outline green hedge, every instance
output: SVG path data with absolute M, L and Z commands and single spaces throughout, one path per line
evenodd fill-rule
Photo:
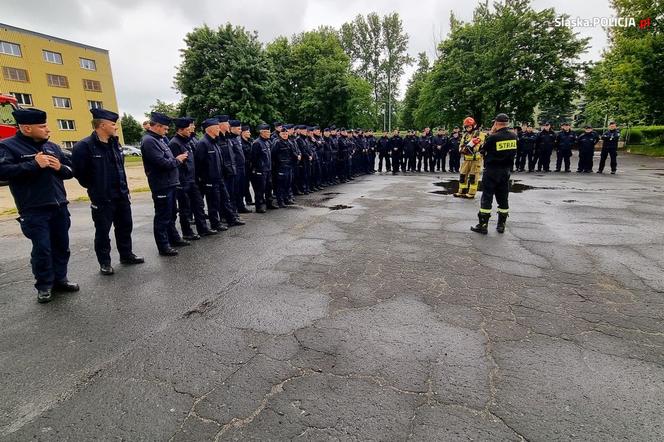
M 622 132 L 623 137 L 629 135 L 628 144 L 639 144 L 660 145 L 664 145 L 664 126 L 635 126 L 628 129 L 624 129 Z

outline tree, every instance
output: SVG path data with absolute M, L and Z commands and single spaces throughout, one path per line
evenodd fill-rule
M 143 133 L 143 129 L 141 125 L 133 116 L 123 113 L 120 123 L 121 123 L 121 128 L 124 139 L 125 144 L 131 145 L 139 143 L 141 139 Z
M 168 103 L 161 100 L 157 99 L 156 103 L 150 106 L 150 110 L 147 112 L 145 112 L 145 116 L 149 118 L 152 112 L 157 112 L 162 113 L 172 118 L 176 118 L 182 115 L 178 104 L 174 103 Z
M 533 10 L 529 0 L 504 0 L 489 7 L 487 2 L 476 7 L 471 23 L 464 23 L 451 16 L 450 21 L 452 27 L 449 37 L 440 44 L 440 55 L 423 84 L 416 113 L 422 121 L 427 119 L 448 125 L 457 124 L 466 116 L 471 115 L 480 123 L 486 125 L 495 114 L 501 112 L 509 114 L 516 121 L 530 121 L 535 107 L 567 108 L 581 88 L 581 75 L 587 66 L 578 59 L 588 46 L 588 39 L 580 39 L 567 27 L 555 25 L 556 14 L 553 8 L 537 11 Z
M 585 94 L 588 100 L 586 110 L 588 120 L 597 124 L 604 124 L 607 118 L 620 120 L 624 123 L 660 124 L 664 122 L 664 89 L 661 84 L 661 76 L 664 69 L 664 34 L 661 29 L 661 25 L 664 21 L 664 7 L 662 3 L 643 0 L 613 0 L 612 4 L 618 17 L 650 18 L 650 25 L 642 29 L 638 27 L 612 27 L 608 29 L 610 45 L 600 61 L 592 67 L 585 85 Z
M 263 121 L 268 121 L 278 115 L 275 105 L 277 100 L 275 76 L 264 50 L 255 32 L 251 33 L 241 27 L 227 24 L 214 30 L 206 26 L 196 28 L 185 37 L 186 48 L 182 50 L 182 60 L 175 77 L 175 86 L 184 97 L 182 105 L 183 112 L 196 118 L 200 121 L 214 114 L 226 113 L 248 124 L 255 125 Z
M 426 53 L 422 52 L 418 54 L 418 66 L 412 77 L 408 83 L 400 114 L 399 123 L 400 127 L 407 129 L 415 128 L 417 126 L 426 126 L 430 125 L 426 118 L 418 118 L 416 122 L 415 113 L 418 107 L 419 97 L 423 82 L 428 74 L 430 69 L 430 64 Z
M 407 53 L 408 42 L 409 38 L 407 33 L 404 32 L 402 22 L 397 12 L 383 16 L 382 27 L 385 50 L 385 58 L 381 65 L 386 77 L 386 87 L 385 96 L 387 100 L 388 130 L 391 130 L 391 123 L 395 111 L 393 105 L 395 99 L 397 86 L 404 72 L 405 66 L 411 64 L 413 60 Z

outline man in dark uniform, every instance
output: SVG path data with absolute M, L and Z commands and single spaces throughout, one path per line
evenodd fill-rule
M 297 161 L 297 156 L 288 139 L 288 129 L 282 128 L 277 134 L 277 138 L 272 141 L 271 151 L 272 159 L 272 165 L 276 170 L 276 196 L 278 207 L 284 207 L 291 204 L 289 194 L 291 187 L 291 183 L 292 175 L 291 170 L 295 161 Z
M 226 193 L 224 185 L 223 174 L 223 160 L 217 140 L 220 132 L 219 121 L 215 118 L 210 118 L 203 121 L 202 126 L 204 134 L 194 148 L 195 177 L 197 185 L 204 195 L 207 202 L 208 214 L 211 229 L 209 230 L 210 234 L 215 234 L 228 229 L 221 224 L 222 202 L 221 196 L 222 192 Z M 227 207 L 226 212 L 231 210 Z
M 306 195 L 314 191 L 313 187 L 310 186 L 311 175 L 313 156 L 312 148 L 308 140 L 307 131 L 307 126 L 300 124 L 297 134 L 296 142 L 299 150 L 302 156 L 301 160 L 299 164 L 300 170 L 298 187 L 301 192 Z
M 461 137 L 460 129 L 458 126 L 454 128 L 452 133 L 448 139 L 449 165 L 449 172 L 459 173 L 460 165 L 460 154 L 459 149 Z M 443 169 L 445 168 L 443 161 Z
M 535 165 L 535 158 L 534 156 L 535 146 L 537 139 L 537 135 L 533 131 L 533 127 L 528 123 L 526 126 L 526 130 L 520 133 L 519 140 L 521 151 L 517 151 L 516 168 L 518 172 L 525 172 L 526 160 L 528 165 L 528 172 L 533 172 Z
M 283 125 L 286 130 L 287 134 L 286 140 L 291 147 L 292 153 L 291 159 L 292 163 L 290 172 L 288 197 L 285 203 L 286 205 L 290 205 L 294 204 L 294 195 L 299 195 L 303 194 L 297 189 L 297 182 L 299 179 L 299 165 L 302 160 L 302 154 L 295 140 L 295 125 L 294 124 Z
M 338 184 L 340 180 L 337 173 L 338 168 L 337 166 L 339 151 L 338 153 L 339 145 L 339 138 L 337 132 L 336 126 L 332 125 L 330 128 L 330 134 L 329 138 L 330 146 L 330 162 L 328 165 L 330 179 L 332 184 Z
M 590 125 L 585 125 L 584 132 L 577 138 L 579 153 L 579 159 L 577 169 L 577 173 L 591 173 L 593 166 L 593 159 L 595 146 L 599 140 L 598 134 L 594 131 Z
M 433 158 L 433 154 L 432 137 L 430 128 L 426 127 L 420 137 L 419 142 L 419 147 L 422 152 L 424 165 L 423 163 L 424 172 L 434 172 Z M 418 160 L 418 172 L 420 169 L 420 164 Z
M 611 157 L 610 165 L 611 169 L 611 174 L 615 174 L 617 169 L 617 149 L 620 136 L 620 132 L 617 128 L 615 121 L 610 121 L 608 130 L 602 134 L 601 139 L 603 144 L 600 156 L 600 164 L 597 173 L 603 173 L 604 168 L 607 156 Z
M 230 129 L 230 133 L 227 138 L 229 145 L 233 152 L 233 157 L 235 160 L 235 168 L 236 172 L 233 185 L 234 187 L 234 197 L 233 202 L 237 213 L 251 213 L 246 207 L 244 201 L 245 186 L 247 179 L 245 173 L 246 161 L 242 147 L 241 132 L 242 132 L 241 123 L 239 120 L 229 120 Z
M 368 167 L 367 172 L 371 174 L 375 174 L 375 165 L 377 149 L 377 141 L 372 130 L 368 130 L 366 138 L 367 139 L 368 155 Z
M 392 161 L 392 174 L 394 175 L 398 174 L 400 167 L 402 171 L 405 171 L 405 161 L 403 158 L 403 151 L 404 147 L 403 144 L 403 140 L 400 136 L 398 130 L 394 130 L 392 137 L 390 139 L 390 153 Z
M 271 147 L 269 125 L 265 124 L 258 125 L 259 134 L 259 138 L 254 141 L 251 148 L 249 159 L 251 166 L 251 172 L 250 176 L 255 196 L 255 205 L 257 213 L 265 213 L 267 209 L 278 209 L 272 202 L 272 179 Z
M 416 172 L 416 156 L 419 142 L 418 138 L 415 134 L 415 130 L 410 130 L 406 136 L 403 141 L 404 165 L 405 169 L 402 170 Z
M 118 114 L 104 109 L 91 108 L 93 133 L 73 146 L 72 161 L 74 174 L 82 187 L 86 188 L 91 202 L 91 213 L 95 228 L 94 249 L 103 275 L 111 275 L 115 272 L 111 264 L 111 241 L 109 235 L 111 226 L 114 227 L 116 243 L 122 264 L 139 264 L 144 262 L 144 258 L 136 256 L 133 252 L 131 235 L 133 226 L 129 191 L 124 165 L 124 156 L 118 140 L 116 123 L 118 119 Z
M 572 148 L 576 145 L 577 139 L 576 133 L 570 130 L 570 124 L 566 122 L 561 125 L 561 131 L 557 134 L 555 143 L 556 153 L 556 172 L 560 172 L 564 160 L 565 172 L 570 172 L 570 159 L 572 156 Z
M 556 143 L 556 133 L 553 131 L 549 122 L 544 122 L 544 123 L 537 137 L 536 145 L 536 149 L 538 153 L 538 161 L 537 170 L 539 171 L 550 172 L 550 166 L 551 156 Z
M 0 141 L 0 180 L 7 180 L 19 214 L 18 220 L 24 235 L 32 241 L 31 266 L 36 281 L 37 297 L 38 302 L 43 303 L 51 301 L 52 291 L 67 292 L 79 291 L 79 285 L 67 280 L 67 267 L 70 255 L 69 242 L 70 215 L 63 180 L 70 179 L 74 176 L 71 163 L 56 144 L 48 141 L 50 132 L 46 122 L 46 113 L 37 109 L 16 109 L 12 113 L 19 129 L 15 136 Z
M 273 142 L 274 141 L 278 139 L 278 135 L 281 131 L 284 125 L 282 122 L 277 121 L 273 122 L 274 130 L 271 134 L 270 138 Z
M 390 154 L 389 147 L 390 141 L 387 135 L 387 133 L 383 132 L 377 142 L 378 160 L 378 172 L 382 173 L 383 162 L 385 162 L 386 172 L 390 172 L 391 168 Z
M 175 227 L 175 210 L 176 188 L 179 184 L 178 168 L 188 157 L 188 153 L 182 153 L 175 158 L 164 140 L 166 134 L 172 121 L 167 115 L 153 111 L 150 118 L 150 127 L 143 137 L 141 143 L 141 149 L 144 167 L 153 199 L 155 211 L 153 226 L 154 235 L 159 254 L 163 256 L 174 256 L 179 253 L 172 247 L 186 246 L 191 243 L 181 238 Z
M 195 149 L 198 142 L 192 135 L 194 130 L 193 119 L 188 117 L 182 117 L 174 120 L 176 131 L 168 146 L 175 157 L 187 152 L 187 157 L 178 167 L 179 184 L 176 188 L 176 197 L 182 233 L 185 240 L 198 240 L 202 236 L 209 236 L 217 233 L 210 230 L 205 219 L 204 202 L 198 185 L 196 176 Z M 192 214 L 196 225 L 197 234 L 193 233 L 190 223 Z
M 480 210 L 478 214 L 479 221 L 476 226 L 470 227 L 473 232 L 488 234 L 488 223 L 490 218 L 494 194 L 497 202 L 498 220 L 497 229 L 498 233 L 504 233 L 506 220 L 508 216 L 509 208 L 508 202 L 510 170 L 513 164 L 517 146 L 517 135 L 508 128 L 509 119 L 507 115 L 501 113 L 496 116 L 490 135 L 486 139 L 482 148 L 482 153 L 484 158 L 483 189 Z
M 435 136 L 433 136 L 431 142 L 433 154 L 433 162 L 431 166 L 431 172 L 437 171 L 446 172 L 446 165 L 445 167 L 448 146 L 447 145 L 447 138 L 441 128 L 438 128 Z
M 237 136 L 231 133 L 229 119 L 228 115 L 219 115 L 215 117 L 219 122 L 220 132 L 217 141 L 222 158 L 222 169 L 224 180 L 224 186 L 220 188 L 221 198 L 221 213 L 228 226 L 244 225 L 246 223 L 239 218 L 238 209 L 236 205 L 237 185 L 237 167 L 235 154 L 236 150 L 232 145 L 231 140 Z
M 251 165 L 250 163 L 251 149 L 253 144 L 253 140 L 251 138 L 251 133 L 249 125 L 242 125 L 241 130 L 241 137 L 242 147 L 245 159 L 245 176 L 243 194 L 246 205 L 254 205 L 250 189 Z

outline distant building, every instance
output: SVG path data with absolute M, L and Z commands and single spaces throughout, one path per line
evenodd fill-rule
M 20 107 L 35 107 L 47 111 L 51 140 L 65 147 L 70 147 L 77 141 L 89 135 L 92 130 L 90 108 L 99 106 L 118 113 L 118 107 L 111 69 L 109 54 L 107 50 L 94 47 L 0 23 L 0 93 L 15 95 Z M 121 132 L 119 131 L 121 142 L 123 141 Z

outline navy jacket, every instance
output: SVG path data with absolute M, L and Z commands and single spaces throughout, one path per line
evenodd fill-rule
M 538 150 L 546 149 L 547 150 L 553 150 L 554 146 L 556 142 L 556 133 L 552 130 L 543 130 L 538 133 L 536 142 L 536 146 Z
M 272 153 L 271 150 L 272 144 L 270 140 L 266 140 L 259 137 L 253 143 L 251 147 L 250 160 L 252 168 L 252 172 L 257 173 L 262 173 L 271 171 L 271 157 Z
M 619 138 L 620 138 L 620 131 L 617 129 L 613 130 L 608 130 L 602 134 L 601 138 L 603 141 L 603 149 L 610 150 L 617 150 Z
M 186 138 L 176 134 L 173 137 L 168 144 L 168 146 L 175 158 L 182 153 L 188 153 L 189 155 L 187 159 L 178 166 L 179 180 L 181 186 L 189 185 L 195 182 L 195 168 L 194 149 L 197 143 L 196 139 L 192 137 L 190 138 Z
M 223 177 L 223 159 L 217 139 L 211 137 L 206 133 L 197 143 L 194 150 L 194 158 L 196 173 L 196 178 L 199 185 L 203 186 L 222 183 Z
M 243 171 L 245 168 L 245 162 L 246 162 L 242 144 L 241 136 L 237 135 L 229 134 L 229 141 L 230 145 L 233 150 L 233 154 L 235 161 L 236 171 Z
M 580 152 L 582 150 L 586 151 L 593 152 L 595 144 L 599 141 L 599 135 L 593 131 L 589 133 L 585 132 L 578 136 L 577 140 Z
M 181 162 L 177 161 L 163 138 L 152 131 L 147 131 L 143 137 L 141 143 L 141 147 L 144 169 L 147 176 L 150 189 L 154 192 L 177 186 L 179 182 L 178 168 Z
M 219 146 L 223 161 L 223 172 L 225 177 L 235 176 L 237 173 L 234 150 L 231 144 L 230 139 L 236 136 L 229 133 L 228 135 L 220 134 L 216 139 L 218 146 Z
M 63 153 L 59 146 L 49 141 L 36 142 L 18 132 L 16 136 L 0 141 L 0 180 L 9 181 L 9 187 L 15 201 L 19 214 L 29 209 L 52 205 L 68 204 L 63 180 L 73 178 L 73 171 L 71 162 Z M 40 168 L 34 157 L 38 152 L 43 152 L 59 159 L 62 166 L 59 171 L 49 168 Z
M 73 148 L 72 160 L 75 177 L 83 187 L 87 189 L 88 196 L 93 204 L 102 204 L 110 201 L 114 198 L 127 197 L 129 193 L 124 165 L 124 156 L 117 137 L 110 137 L 106 144 L 102 143 L 94 131 L 92 134 L 76 143 Z
M 576 145 L 577 139 L 576 133 L 572 131 L 565 131 L 561 130 L 556 137 L 556 146 L 557 150 L 567 151 L 571 151 L 574 146 Z
M 278 171 L 286 171 L 291 169 L 294 163 L 297 163 L 297 156 L 289 140 L 284 140 L 279 137 L 272 142 L 271 150 L 272 158 L 272 162 L 277 170 Z
M 520 145 L 519 147 L 525 151 L 530 151 L 534 150 L 535 145 L 537 141 L 537 135 L 535 132 L 531 132 L 523 131 L 519 138 Z

